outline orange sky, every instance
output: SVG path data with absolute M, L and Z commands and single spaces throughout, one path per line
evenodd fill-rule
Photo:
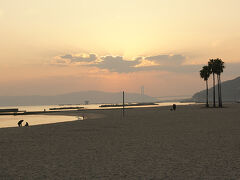
M 222 79 L 226 80 L 238 76 L 240 37 L 240 16 L 239 12 L 240 1 L 234 0 L 225 1 L 225 0 L 200 1 L 184 0 L 180 1 L 176 0 L 169 1 L 155 0 L 124 0 L 120 1 L 104 0 L 100 1 L 96 0 L 44 0 L 40 1 L 30 0 L 2 0 L 0 6 L 0 95 L 11 95 L 56 94 L 87 90 L 118 91 L 125 90 L 131 92 L 139 92 L 142 85 L 144 85 L 146 93 L 153 96 L 190 95 L 204 88 L 204 84 L 199 77 L 199 68 L 211 58 L 221 57 L 226 63 L 226 69 Z

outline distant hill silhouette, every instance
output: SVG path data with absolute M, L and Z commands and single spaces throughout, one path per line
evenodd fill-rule
M 59 95 L 53 96 L 0 96 L 0 106 L 11 106 L 24 105 L 28 106 L 33 105 L 48 105 L 67 104 L 83 104 L 87 99 L 91 104 L 98 103 L 121 103 L 122 101 L 122 92 L 113 93 L 113 92 L 90 91 L 89 91 L 85 91 L 81 92 L 78 92 Z M 135 93 L 126 93 L 125 96 L 125 102 L 155 102 L 158 100 L 154 98 L 146 95 L 142 95 Z
M 222 93 L 223 101 L 232 102 L 240 101 L 240 77 L 237 77 L 237 78 L 223 82 L 222 83 Z M 206 94 L 206 90 L 203 90 L 193 95 L 193 100 L 197 102 L 205 102 Z M 209 90 L 209 100 L 212 101 L 213 88 L 212 88 L 210 89 Z M 218 96 L 217 89 L 217 84 L 216 87 L 216 97 Z M 217 101 L 217 98 L 216 99 Z

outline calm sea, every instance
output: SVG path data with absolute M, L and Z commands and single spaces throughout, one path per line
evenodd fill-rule
M 65 116 L 45 115 L 20 115 L 16 116 L 10 115 L 4 116 L 6 115 L 2 115 L 1 117 L 0 115 L 0 128 L 13 127 L 17 127 L 17 122 L 22 119 L 24 120 L 23 124 L 24 126 L 26 122 L 28 122 L 30 126 L 35 125 L 46 124 L 62 122 L 73 121 L 78 120 L 82 120 L 82 117 L 70 116 Z M 47 112 L 50 108 L 71 107 L 83 107 L 86 109 L 101 109 L 118 108 L 122 108 L 120 107 L 103 107 L 105 108 L 98 107 L 103 104 L 92 104 L 88 105 L 67 105 L 63 106 L 55 105 L 35 106 L 1 106 L 0 109 L 18 108 L 20 112 L 21 111 L 29 111 L 27 112 L 36 111 L 42 111 L 46 110 Z M 185 105 L 196 104 L 194 103 L 190 103 L 170 102 L 165 102 L 163 103 L 157 103 L 157 105 L 143 106 L 136 106 L 126 107 L 129 108 L 151 107 L 166 106 L 170 106 L 173 104 L 181 105 Z
M 90 104 L 88 105 L 54 105 L 50 105 L 32 106 L 0 106 L 0 109 L 4 109 L 17 108 L 20 110 L 18 111 L 29 111 L 27 112 L 36 111 L 42 111 L 46 110 L 47 111 L 51 108 L 71 107 L 84 107 L 86 109 L 103 109 L 122 108 L 120 107 L 99 107 L 100 105 L 104 105 L 102 104 Z M 144 107 L 149 107 L 166 106 L 171 106 L 173 104 L 181 105 L 185 105 L 196 104 L 193 102 L 186 103 L 174 102 L 165 102 L 161 103 L 156 103 L 157 105 L 138 106 L 130 106 L 126 108 L 134 108 L 139 107 L 137 108 Z

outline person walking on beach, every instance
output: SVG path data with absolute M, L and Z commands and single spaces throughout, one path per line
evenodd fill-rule
M 21 127 L 24 120 L 20 120 L 19 122 L 18 120 L 18 126 Z
M 176 104 L 173 104 L 173 109 L 175 112 L 176 108 Z
M 26 122 L 25 126 L 29 126 L 28 122 Z

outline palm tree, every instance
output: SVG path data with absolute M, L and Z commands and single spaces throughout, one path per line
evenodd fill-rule
M 208 100 L 208 80 L 210 76 L 211 70 L 209 67 L 210 66 L 203 66 L 201 71 L 200 69 L 200 77 L 203 78 L 206 83 L 206 107 L 209 107 Z
M 210 59 L 208 63 L 208 65 L 210 69 L 210 74 L 213 74 L 213 107 L 216 107 L 215 96 L 215 81 L 216 67 L 216 61 L 215 63 L 214 59 Z
M 218 95 L 219 107 L 222 107 L 222 100 L 221 85 L 221 73 L 223 73 L 223 69 L 225 68 L 224 63 L 221 59 L 218 58 L 214 60 L 216 65 L 216 71 L 218 83 Z

